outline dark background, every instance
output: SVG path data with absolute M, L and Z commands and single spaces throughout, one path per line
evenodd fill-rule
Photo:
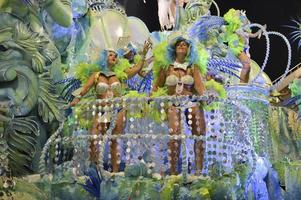
M 293 19 L 297 19 L 298 15 L 301 19 L 301 0 L 224 0 L 216 0 L 217 4 L 219 5 L 222 16 L 231 8 L 247 10 L 246 14 L 250 21 L 254 23 L 267 24 L 267 31 L 276 31 L 281 33 L 290 38 L 289 32 L 290 33 L 294 30 L 284 26 L 287 25 L 296 25 L 289 20 Z M 146 23 L 150 31 L 156 31 L 160 29 L 157 13 L 157 0 L 147 0 L 145 5 L 142 0 L 118 0 L 125 8 L 128 16 L 134 16 L 138 17 Z M 276 36 L 270 37 L 271 47 L 270 58 L 265 71 L 273 81 L 275 79 L 284 73 L 287 61 L 287 49 L 283 40 Z M 250 51 L 252 59 L 256 61 L 260 65 L 262 64 L 265 54 L 265 40 L 263 36 L 261 40 L 255 39 L 251 39 L 250 42 L 251 47 Z M 291 68 L 293 67 L 301 61 L 301 47 L 298 52 L 297 42 L 291 42 L 292 50 L 292 61 Z M 213 14 L 217 14 L 213 5 L 210 12 Z

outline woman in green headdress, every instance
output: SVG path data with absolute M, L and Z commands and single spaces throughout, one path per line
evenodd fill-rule
M 155 82 L 153 86 L 153 93 L 162 90 L 163 87 L 167 89 L 167 95 L 177 96 L 186 95 L 184 96 L 199 95 L 203 95 L 205 91 L 205 88 L 202 80 L 201 73 L 204 74 L 206 70 L 206 60 L 208 57 L 207 53 L 202 63 L 199 53 L 196 49 L 193 42 L 181 36 L 174 38 L 170 44 L 162 48 L 162 52 L 154 50 L 154 55 L 155 59 L 154 68 Z M 192 134 L 197 136 L 204 135 L 206 130 L 205 123 L 205 119 L 203 109 L 198 106 L 195 102 L 191 102 L 191 106 L 186 110 L 188 111 L 186 116 L 189 124 L 191 125 L 192 130 Z M 171 135 L 176 135 L 180 134 L 180 109 L 175 105 L 173 105 L 168 108 L 167 118 L 168 118 L 169 131 Z M 168 144 L 170 152 L 170 174 L 177 174 L 177 165 L 180 153 L 180 141 L 175 139 L 171 139 Z M 203 142 L 199 140 L 194 143 L 196 172 L 199 174 L 202 168 L 204 153 Z
M 143 49 L 142 58 L 137 64 L 132 67 L 131 68 L 129 62 L 125 59 L 118 59 L 118 56 L 116 52 L 112 50 L 103 50 L 100 57 L 99 62 L 100 70 L 92 74 L 87 81 L 83 87 L 78 97 L 77 97 L 71 102 L 71 106 L 75 105 L 79 102 L 81 97 L 85 95 L 91 88 L 95 87 L 96 95 L 98 99 L 102 99 L 118 97 L 122 96 L 122 82 L 132 77 L 139 72 L 142 68 L 145 60 L 145 56 L 149 49 L 151 45 L 149 42 L 146 42 Z M 105 134 L 109 126 L 111 119 L 111 113 L 107 112 L 103 112 L 100 117 L 96 115 L 94 119 L 93 124 L 91 131 L 91 134 L 96 135 L 101 134 Z M 111 160 L 112 168 L 113 172 L 118 172 L 119 168 L 118 159 L 118 145 L 116 139 L 112 139 L 110 147 L 111 155 Z M 125 110 L 122 109 L 118 112 L 116 120 L 116 124 L 111 134 L 121 134 L 124 128 Z M 96 141 L 92 139 L 90 147 L 90 160 L 93 162 L 98 163 L 98 151 Z
M 251 67 L 251 61 L 249 51 L 250 46 L 249 45 L 249 38 L 257 38 L 255 37 L 261 38 L 262 31 L 266 29 L 266 25 L 261 27 L 263 28 L 254 33 L 251 32 L 250 26 L 250 22 L 243 11 L 237 10 L 231 8 L 224 16 L 224 18 L 227 23 L 225 31 L 225 41 L 228 42 L 229 46 L 232 51 L 239 59 L 243 66 L 241 71 L 240 78 L 240 83 L 248 83 Z

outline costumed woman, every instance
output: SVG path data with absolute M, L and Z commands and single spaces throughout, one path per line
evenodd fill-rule
M 77 104 L 80 100 L 91 88 L 95 87 L 96 95 L 97 99 L 104 99 L 109 98 L 120 97 L 122 92 L 122 83 L 136 74 L 141 70 L 143 66 L 145 61 L 145 56 L 152 45 L 147 41 L 146 41 L 143 48 L 142 57 L 140 61 L 132 67 L 119 66 L 122 64 L 118 59 L 118 55 L 115 51 L 111 50 L 103 50 L 100 57 L 99 62 L 99 71 L 92 74 L 89 78 L 87 82 L 83 87 L 78 97 L 73 100 L 70 105 L 73 106 Z M 102 117 L 95 116 L 90 134 L 94 135 L 105 134 L 109 126 L 110 122 L 110 113 L 102 113 Z M 116 139 L 112 139 L 110 147 L 112 170 L 114 172 L 119 172 L 118 156 L 120 155 L 118 152 L 118 144 Z M 118 112 L 116 120 L 116 124 L 111 134 L 121 134 L 124 128 L 125 114 L 125 110 L 123 109 Z M 97 148 L 97 141 L 92 140 L 90 146 L 90 161 L 97 164 L 99 157 L 98 158 L 99 152 Z M 130 65 L 127 61 L 127 65 L 130 66 Z
M 154 67 L 154 71 L 155 79 L 152 92 L 153 94 L 165 87 L 167 88 L 167 95 L 179 96 L 184 95 L 190 96 L 191 95 L 204 95 L 205 89 L 200 72 L 205 73 L 206 66 L 199 66 L 198 63 L 201 58 L 198 56 L 198 52 L 193 43 L 193 42 L 180 36 L 173 39 L 170 44 L 168 44 L 166 48 L 158 47 L 158 51 L 154 48 L 154 56 L 155 60 Z M 205 121 L 203 109 L 201 108 L 194 102 L 187 110 L 190 114 L 186 114 L 187 120 L 191 120 L 192 134 L 199 136 L 205 134 Z M 168 118 L 169 133 L 172 135 L 176 135 L 180 134 L 181 127 L 180 126 L 180 108 L 175 105 L 173 105 L 168 108 L 167 118 Z M 168 144 L 170 155 L 170 174 L 173 175 L 177 174 L 177 164 L 179 160 L 180 152 L 180 141 L 175 139 L 171 139 Z M 198 174 L 202 171 L 204 153 L 203 142 L 199 140 L 194 143 L 196 174 Z M 164 57 L 165 53 L 168 58 Z M 163 63 L 166 59 L 168 62 Z
M 139 61 L 141 56 L 137 49 L 132 43 L 129 43 L 123 50 L 122 48 L 123 53 L 122 51 L 123 58 L 127 59 L 131 65 L 133 65 Z M 143 69 L 139 71 L 138 74 L 141 77 L 145 77 L 147 73 L 148 72 L 143 71 Z M 145 61 L 146 66 L 151 63 L 150 58 Z M 148 39 L 148 42 L 151 43 L 151 41 L 152 40 Z
M 258 37 L 260 39 L 263 30 L 261 29 L 254 33 L 251 32 L 250 26 L 250 22 L 245 15 L 243 11 L 231 9 L 224 15 L 224 19 L 227 23 L 225 33 L 225 39 L 228 43 L 233 52 L 239 59 L 243 66 L 241 71 L 240 78 L 241 83 L 249 83 L 249 76 L 251 68 L 251 61 L 249 51 L 250 46 L 249 45 L 249 38 L 254 38 Z M 262 29 L 266 29 L 266 25 L 264 25 Z
M 149 93 L 151 89 L 152 76 L 152 72 L 148 68 L 153 60 L 152 57 L 148 57 L 150 58 L 147 58 L 142 69 L 138 73 L 138 74 L 133 77 L 132 78 L 127 80 L 126 84 L 127 84 L 129 90 L 135 90 L 139 92 L 140 93 Z M 138 52 L 138 49 L 131 43 L 129 43 L 126 47 L 120 50 L 121 51 L 121 55 L 123 55 L 123 58 L 127 59 L 131 65 L 135 65 L 141 58 L 141 52 Z M 151 39 L 148 39 L 149 43 L 151 43 Z

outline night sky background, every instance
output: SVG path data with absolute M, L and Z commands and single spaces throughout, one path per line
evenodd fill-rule
M 287 25 L 296 25 L 289 20 L 293 19 L 297 19 L 297 17 L 301 18 L 301 0 L 227 0 L 216 0 L 217 4 L 219 5 L 222 16 L 231 8 L 247 10 L 246 14 L 252 23 L 267 24 L 267 31 L 276 31 L 281 33 L 290 38 L 289 34 L 294 30 L 284 26 Z M 156 31 L 160 29 L 157 13 L 157 0 L 147 0 L 145 5 L 142 0 L 118 0 L 125 8 L 128 16 L 134 16 L 138 17 L 145 22 L 150 31 Z M 273 80 L 283 74 L 285 70 L 287 59 L 287 49 L 285 44 L 280 37 L 275 36 L 271 37 L 270 36 L 271 46 L 270 58 L 265 71 L 270 77 Z M 261 40 L 255 39 L 250 39 L 250 44 L 251 48 L 250 51 L 252 59 L 256 61 L 260 65 L 262 64 L 265 54 L 265 46 L 266 44 L 263 36 Z M 301 61 L 301 47 L 298 52 L 297 42 L 291 42 L 292 50 L 292 62 L 291 67 L 293 67 Z M 210 12 L 213 14 L 217 14 L 213 5 Z

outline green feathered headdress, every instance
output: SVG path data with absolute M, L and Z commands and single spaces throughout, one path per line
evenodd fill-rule
M 223 19 L 224 17 L 224 19 L 227 23 L 226 28 L 228 33 L 229 32 L 234 32 L 238 29 L 243 25 L 241 21 L 239 15 L 240 17 L 239 10 L 236 10 L 232 8 L 224 15 Z
M 224 19 L 227 23 L 226 28 L 226 32 L 224 36 L 224 41 L 228 43 L 230 49 L 231 49 L 235 56 L 238 56 L 241 52 L 242 54 L 245 45 L 245 41 L 244 40 L 241 36 L 237 35 L 236 31 L 243 26 L 242 18 L 241 20 L 240 17 L 241 14 L 240 14 L 239 10 L 236 10 L 232 8 L 224 15 Z

